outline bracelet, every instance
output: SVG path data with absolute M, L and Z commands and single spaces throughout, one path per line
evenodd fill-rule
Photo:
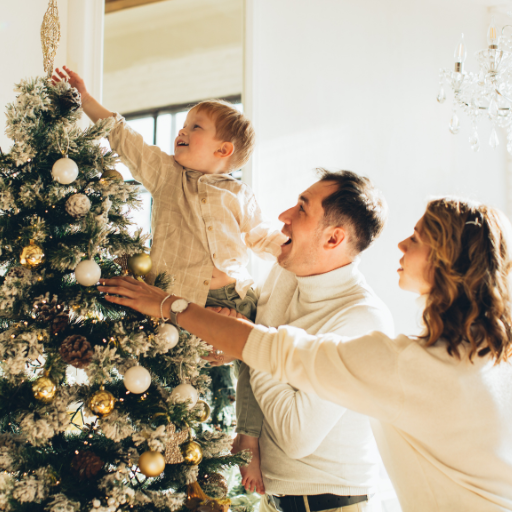
M 163 321 L 166 322 L 170 320 L 169 318 L 164 318 L 163 311 L 163 305 L 165 301 L 174 295 L 170 294 L 163 299 L 160 305 L 160 316 Z

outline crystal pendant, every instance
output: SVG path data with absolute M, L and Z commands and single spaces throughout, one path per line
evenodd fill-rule
M 441 104 L 446 100 L 446 96 L 445 92 L 444 87 L 441 86 L 438 93 L 437 97 L 437 101 Z
M 452 134 L 456 134 L 459 132 L 460 126 L 459 119 L 456 113 L 454 112 L 449 124 L 449 129 Z
M 492 149 L 496 149 L 496 148 L 499 144 L 499 139 L 495 127 L 493 127 L 493 128 L 490 135 L 489 141 L 489 145 L 490 145 Z
M 478 134 L 476 128 L 473 128 L 473 132 L 471 134 L 469 138 L 470 147 L 474 152 L 478 152 L 480 149 L 479 139 Z

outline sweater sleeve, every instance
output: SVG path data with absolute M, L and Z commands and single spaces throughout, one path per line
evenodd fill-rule
M 288 384 L 277 381 L 267 373 L 257 371 L 251 373 L 251 386 L 256 399 L 275 438 L 276 442 L 290 459 L 301 459 L 314 453 L 345 412 L 346 408 L 342 407 L 321 399 L 312 394 L 297 390 Z
M 121 160 L 129 169 L 135 179 L 142 183 L 145 188 L 152 194 L 156 191 L 164 179 L 169 179 L 169 173 L 166 173 L 167 168 L 171 167 L 173 172 L 171 173 L 178 177 L 178 169 L 175 169 L 176 165 L 174 157 L 162 151 L 158 146 L 154 146 L 146 143 L 141 135 L 130 127 L 121 115 L 116 114 L 116 124 L 109 135 L 109 141 L 112 149 L 119 154 Z
M 252 368 L 269 373 L 281 382 L 286 382 L 303 391 L 316 394 L 321 398 L 347 408 L 391 423 L 402 411 L 404 396 L 398 369 L 399 355 L 414 341 L 404 336 L 392 339 L 379 332 L 374 332 L 362 337 L 345 340 L 336 335 L 328 334 L 318 336 L 308 335 L 305 331 L 289 326 L 283 326 L 276 330 L 257 325 L 252 331 L 243 350 L 243 360 Z

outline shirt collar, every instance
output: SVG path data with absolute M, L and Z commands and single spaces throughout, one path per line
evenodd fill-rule
M 329 272 L 322 274 L 311 276 L 302 277 L 296 276 L 301 301 L 312 302 L 317 302 L 326 300 L 347 294 L 347 291 L 356 285 L 365 283 L 364 278 L 358 268 L 359 261 L 356 260 L 349 264 Z
M 198 179 L 204 176 L 204 181 L 208 181 L 212 182 L 217 181 L 238 181 L 229 174 L 208 174 L 198 171 L 182 167 L 182 170 L 186 173 L 188 177 L 194 179 Z

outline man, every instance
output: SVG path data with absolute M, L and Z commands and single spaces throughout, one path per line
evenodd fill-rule
M 274 327 L 287 324 L 302 328 L 312 334 L 335 333 L 345 336 L 360 336 L 377 329 L 391 336 L 393 328 L 390 313 L 369 287 L 357 267 L 358 256 L 379 236 L 385 222 L 386 210 L 384 200 L 368 179 L 347 171 L 333 173 L 321 170 L 321 179 L 300 195 L 297 205 L 281 214 L 280 219 L 284 224 L 283 231 L 290 239 L 282 248 L 278 261 L 261 290 L 256 323 Z M 254 394 L 264 414 L 263 428 L 260 439 L 261 465 L 266 493 L 260 505 L 260 512 L 376 511 L 380 509 L 379 503 L 372 499 L 378 458 L 368 418 L 277 381 L 267 374 L 251 370 L 251 383 Z M 107 296 L 108 301 L 132 307 L 147 315 L 157 316 L 168 298 L 162 290 L 128 278 L 107 280 L 100 290 L 122 296 Z M 226 331 L 218 331 L 212 318 L 204 324 L 196 324 L 204 310 L 188 306 L 186 299 L 169 299 L 172 304 L 185 303 L 175 314 L 174 321 L 178 325 L 182 316 L 185 326 L 206 340 L 213 339 L 212 329 L 223 338 L 238 330 L 246 337 L 247 323 L 242 322 Z
M 380 234 L 385 223 L 386 207 L 384 200 L 368 179 L 347 171 L 336 173 L 321 170 L 321 179 L 300 195 L 297 205 L 281 214 L 279 218 L 284 224 L 283 233 L 291 238 L 282 248 L 278 261 L 262 288 L 258 304 L 256 323 L 274 327 L 287 324 L 307 330 L 311 334 L 333 332 L 345 336 L 358 336 L 376 329 L 392 336 L 393 324 L 389 311 L 368 286 L 358 268 L 358 257 Z M 260 512 L 313 512 L 336 508 L 345 512 L 378 510 L 380 505 L 369 498 L 374 492 L 378 458 L 368 418 L 277 381 L 267 374 L 251 370 L 251 383 L 255 397 L 263 412 L 264 421 L 260 442 L 261 469 L 266 493 L 260 505 Z

